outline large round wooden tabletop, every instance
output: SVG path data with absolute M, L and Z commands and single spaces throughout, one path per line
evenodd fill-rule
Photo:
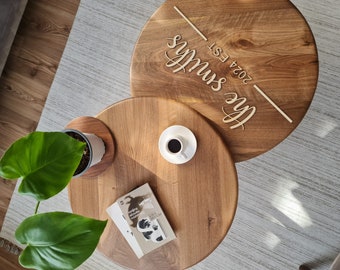
M 115 144 L 115 151 L 112 163 L 105 171 L 98 175 L 90 177 L 86 176 L 73 179 L 69 186 L 69 195 L 72 208 L 75 213 L 103 220 L 109 219 L 108 224 L 98 246 L 99 250 L 116 263 L 132 269 L 183 269 L 191 266 L 202 260 L 212 252 L 224 238 L 231 225 L 236 210 L 238 190 L 237 175 L 232 157 L 219 133 L 208 123 L 206 119 L 190 107 L 178 102 L 161 98 L 146 97 L 129 99 L 113 105 L 99 114 L 96 118 L 102 121 L 111 130 Z M 116 199 L 148 181 L 178 239 L 138 259 L 117 228 L 107 215 L 106 210 Z M 162 132 L 171 125 L 181 125 L 190 129 L 197 138 L 197 152 L 188 163 L 177 165 L 167 162 L 161 155 L 158 148 L 158 141 Z
M 233 155 L 236 162 L 249 159 L 267 151 L 282 141 L 296 128 L 303 118 L 312 100 L 316 88 L 318 76 L 318 60 L 317 51 L 313 35 L 305 19 L 292 3 L 287 0 L 270 1 L 266 0 L 167 0 L 155 13 L 146 24 L 136 44 L 131 65 L 131 91 L 133 96 L 156 96 L 175 99 L 187 104 L 208 118 L 219 130 Z

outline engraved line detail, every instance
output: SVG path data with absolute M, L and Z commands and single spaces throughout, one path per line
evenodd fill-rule
M 188 19 L 189 18 L 185 16 L 180 10 L 177 6 L 174 6 L 174 8 L 181 17 L 182 15 L 182 18 L 197 32 L 205 41 L 209 41 L 208 40 L 202 32 Z
M 289 123 L 293 123 L 293 120 L 284 112 L 265 94 L 255 83 L 254 85 L 253 85 L 256 90 L 273 106 Z

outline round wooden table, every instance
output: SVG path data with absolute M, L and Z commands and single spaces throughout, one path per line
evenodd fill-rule
M 144 97 L 125 100 L 113 105 L 102 112 L 97 117 L 111 130 L 115 144 L 114 158 L 111 165 L 99 175 L 93 177 L 87 176 L 73 179 L 69 186 L 69 196 L 72 208 L 75 213 L 103 220 L 110 219 L 98 246 L 99 250 L 116 263 L 134 269 L 182 269 L 192 266 L 206 257 L 217 247 L 224 238 L 231 225 L 236 211 L 238 191 L 237 176 L 234 163 L 230 154 L 219 133 L 198 113 L 189 107 L 176 101 L 159 98 Z M 149 183 L 178 239 L 138 259 L 117 228 L 107 215 L 106 210 L 118 198 L 146 182 Z M 162 132 L 171 125 L 182 125 L 187 127 L 195 134 L 197 141 L 197 153 L 188 163 L 177 165 L 167 162 L 161 155 L 158 149 L 158 141 Z
M 296 128 L 303 118 L 313 98 L 318 78 L 318 59 L 316 45 L 311 31 L 303 16 L 289 0 L 268 1 L 264 0 L 244 0 L 240 1 L 230 0 L 167 0 L 154 14 L 146 24 L 136 44 L 131 65 L 131 92 L 133 96 L 156 96 L 175 99 L 189 105 L 210 120 L 221 133 L 229 148 L 236 162 L 246 160 L 266 152 L 282 141 Z

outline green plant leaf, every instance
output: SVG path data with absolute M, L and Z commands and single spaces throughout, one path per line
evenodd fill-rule
M 65 188 L 71 179 L 81 160 L 85 146 L 85 144 L 74 139 L 62 132 L 34 132 L 20 139 L 14 143 L 6 152 L 0 161 L 0 176 L 6 179 L 14 179 L 21 178 L 22 181 L 19 187 L 19 192 L 23 194 L 27 194 L 35 197 L 38 201 L 45 200 L 55 195 Z
M 35 215 L 26 219 L 20 224 L 15 233 L 16 239 L 21 243 L 27 245 L 19 257 L 19 261 L 22 266 L 31 269 L 45 270 L 64 269 L 62 270 L 74 269 L 84 262 L 94 251 L 99 241 L 101 235 L 106 225 L 107 221 L 100 221 L 69 213 L 59 212 L 53 212 Z

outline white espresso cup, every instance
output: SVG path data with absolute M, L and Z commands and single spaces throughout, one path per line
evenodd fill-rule
M 169 155 L 172 155 L 178 158 L 181 158 L 186 159 L 187 157 L 184 151 L 185 147 L 185 143 L 184 139 L 180 136 L 172 136 L 174 137 L 170 137 L 166 142 L 166 150 Z
M 179 125 L 174 125 L 167 128 L 161 133 L 158 144 L 160 153 L 164 159 L 171 163 L 176 164 L 182 164 L 187 162 L 191 160 L 195 154 L 197 146 L 196 138 L 192 131 L 186 127 Z

